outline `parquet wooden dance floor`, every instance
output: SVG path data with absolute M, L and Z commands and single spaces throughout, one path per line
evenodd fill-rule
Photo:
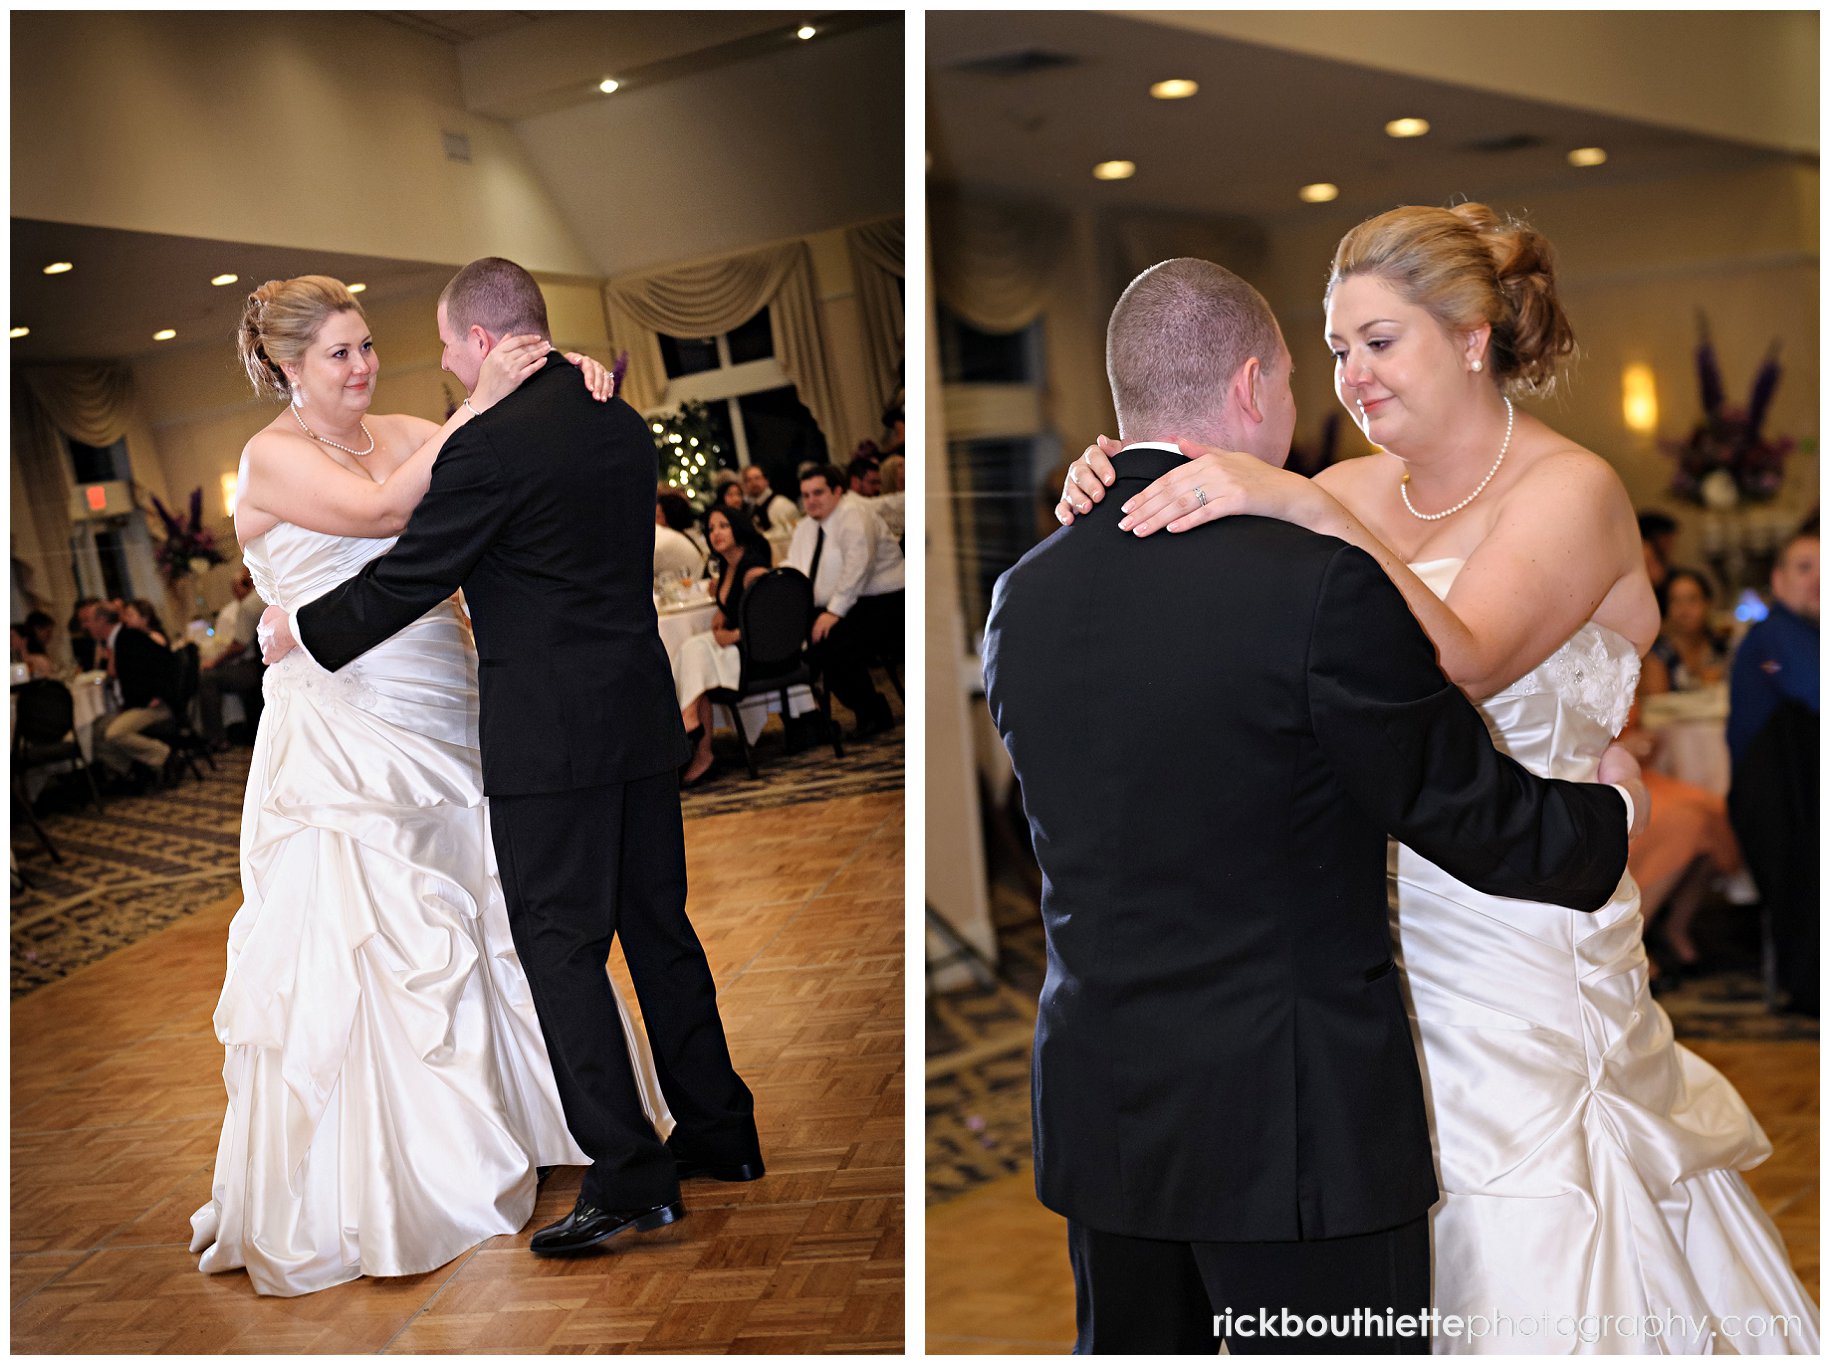
M 38 990 L 12 1005 L 11 1349 L 15 1352 L 901 1352 L 904 1340 L 903 797 L 895 791 L 692 820 L 687 824 L 691 910 L 711 961 L 736 1064 L 754 1091 L 768 1175 L 747 1186 L 690 1181 L 682 1223 L 599 1256 L 543 1261 L 526 1251 L 528 1236 L 572 1206 L 580 1172 L 563 1168 L 548 1181 L 527 1229 L 491 1240 L 425 1276 L 357 1281 L 293 1300 L 258 1297 L 242 1272 L 204 1277 L 187 1249 L 190 1213 L 206 1202 L 224 1103 L 221 1048 L 210 1031 L 234 897 Z
M 1074 1291 L 1068 1264 L 1065 1221 L 1036 1202 L 1032 1174 L 1027 1169 L 928 1208 L 926 1218 L 926 1346 L 934 1354 L 1059 1354 L 1071 1350 L 1075 1329 Z M 1746 1174 L 1750 1186 L 1784 1236 L 1794 1267 L 1814 1299 L 1819 1298 L 1819 1046 L 1803 1042 L 1689 1042 L 1737 1087 L 1773 1142 L 1773 1156 Z

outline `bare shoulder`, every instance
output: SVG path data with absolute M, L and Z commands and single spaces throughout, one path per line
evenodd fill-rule
M 1549 511 L 1585 526 L 1613 529 L 1634 527 L 1637 534 L 1632 508 L 1624 485 L 1615 469 L 1599 455 L 1555 433 L 1549 433 L 1550 439 L 1538 455 L 1525 467 L 1506 500 L 1508 510 L 1515 508 L 1537 514 Z
M 289 462 L 298 460 L 306 452 L 318 454 L 318 446 L 301 433 L 289 430 L 275 423 L 264 428 L 253 435 L 243 448 L 242 459 L 250 474 L 257 476 L 278 461 Z

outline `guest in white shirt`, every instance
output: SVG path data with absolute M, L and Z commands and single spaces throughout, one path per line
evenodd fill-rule
M 108 602 L 96 602 L 84 614 L 84 629 L 98 644 L 97 664 L 106 667 L 121 703 L 120 712 L 96 722 L 93 732 L 95 761 L 118 775 L 126 775 L 135 763 L 143 766 L 155 786 L 167 780 L 164 770 L 171 751 L 168 745 L 141 732 L 172 718 L 164 698 L 171 694 L 176 679 L 174 657 L 155 643 L 143 632 L 122 624 L 120 611 Z
M 833 694 L 858 718 L 852 739 L 869 738 L 895 723 L 889 704 L 870 681 L 869 662 L 874 655 L 901 658 L 904 610 L 904 563 L 901 550 L 866 502 L 845 493 L 845 475 L 829 464 L 806 473 L 800 483 L 806 518 L 796 529 L 785 562 L 811 579 L 815 604 L 820 610 L 812 628 L 813 657 Z
M 696 577 L 704 570 L 705 556 L 697 544 L 678 523 L 683 515 L 686 527 L 693 525 L 691 506 L 681 494 L 670 491 L 657 496 L 653 568 L 656 575 L 686 573 Z
M 759 466 L 751 464 L 744 467 L 741 474 L 746 501 L 759 528 L 767 535 L 781 535 L 789 533 L 801 519 L 801 514 L 792 500 L 774 492 L 766 472 Z
M 265 604 L 254 592 L 251 574 L 244 567 L 232 586 L 232 600 L 219 611 L 214 627 L 215 652 L 200 667 L 197 697 L 203 735 L 213 750 L 226 749 L 222 700 L 225 694 L 236 693 L 250 697 L 246 705 L 250 717 L 256 714 L 263 669 L 255 635 Z

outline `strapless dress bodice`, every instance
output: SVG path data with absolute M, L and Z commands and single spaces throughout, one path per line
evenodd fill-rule
M 249 541 L 242 553 L 257 592 L 267 604 L 291 609 L 313 600 L 358 573 L 367 563 L 390 550 L 397 538 L 374 539 L 328 534 L 281 522 Z

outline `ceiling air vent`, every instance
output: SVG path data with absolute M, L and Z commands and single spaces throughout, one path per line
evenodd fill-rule
M 963 59 L 951 64 L 951 69 L 961 72 L 999 77 L 1018 77 L 1081 64 L 1080 57 L 1034 48 Z
M 445 154 L 449 160 L 468 164 L 472 161 L 471 144 L 467 135 L 443 130 L 441 134 Z
M 1479 154 L 1499 155 L 1531 150 L 1546 145 L 1546 139 L 1536 135 L 1522 132 L 1476 140 L 1463 144 L 1463 150 Z

